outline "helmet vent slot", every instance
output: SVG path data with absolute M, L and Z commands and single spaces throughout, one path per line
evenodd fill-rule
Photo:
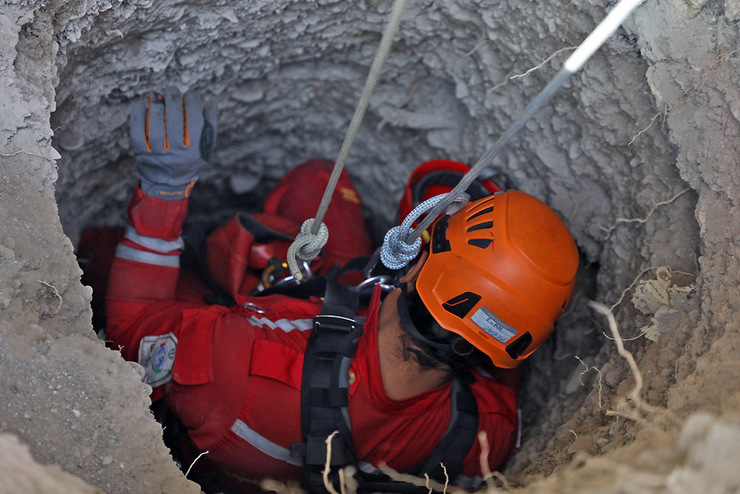
M 489 207 L 481 210 L 469 217 L 466 221 L 469 222 L 474 219 L 480 216 L 493 211 L 495 207 L 491 206 Z
M 481 249 L 485 249 L 489 247 L 493 241 L 492 239 L 470 239 L 469 241 L 468 239 L 468 244 L 477 247 Z
M 487 229 L 491 229 L 493 226 L 493 221 L 488 221 L 486 222 L 480 223 L 471 227 L 470 226 L 467 230 L 468 233 L 475 231 Z
M 481 296 L 472 292 L 465 292 L 449 300 L 443 304 L 443 308 L 461 319 L 463 319 L 480 300 Z
M 446 233 L 449 226 L 449 215 L 446 215 L 438 220 L 434 227 L 432 238 L 432 253 L 435 254 L 442 252 L 447 252 L 451 250 L 451 245 L 447 237 Z
M 532 335 L 528 331 L 506 347 L 506 351 L 512 359 L 516 359 L 523 354 L 533 340 Z

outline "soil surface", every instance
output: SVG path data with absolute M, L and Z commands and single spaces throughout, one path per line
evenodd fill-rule
M 148 407 L 149 388 L 141 383 L 141 370 L 96 339 L 91 323 L 91 289 L 82 285 L 73 247 L 84 227 L 123 224 L 125 205 L 136 181 L 125 121 L 133 100 L 171 83 L 221 101 L 218 153 L 193 194 L 192 217 L 219 221 L 237 210 L 257 206 L 267 187 L 291 167 L 311 157 L 336 155 L 379 40 L 391 2 L 373 0 L 302 2 L 256 0 L 238 8 L 228 1 L 9 0 L 0 13 L 0 217 L 0 433 L 0 491 L 21 492 L 199 492 L 174 464 Z M 583 254 L 577 294 L 553 337 L 528 363 L 522 396 L 523 444 L 503 471 L 512 487 L 523 492 L 732 492 L 740 488 L 740 369 L 739 280 L 740 180 L 740 4 L 736 1 L 647 0 L 618 32 L 528 125 L 494 164 L 512 183 L 550 203 L 568 223 Z M 606 2 L 555 2 L 411 1 L 347 166 L 362 195 L 376 241 L 395 220 L 395 206 L 410 170 L 424 160 L 442 157 L 473 163 L 550 79 L 571 51 L 606 14 Z M 588 306 L 591 299 L 611 308 L 636 368 L 619 353 L 606 317 Z

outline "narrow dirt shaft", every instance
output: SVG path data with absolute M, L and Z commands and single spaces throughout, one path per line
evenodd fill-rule
M 9 0 L 0 11 L 0 235 L 0 429 L 26 444 L 35 462 L 55 465 L 104 492 L 198 492 L 171 460 L 152 415 L 141 371 L 97 340 L 91 326 L 90 289 L 82 285 L 73 247 L 85 227 L 123 224 L 126 204 L 137 179 L 127 136 L 127 117 L 133 100 L 170 83 L 220 100 L 219 150 L 194 192 L 190 216 L 217 222 L 241 209 L 256 208 L 268 187 L 293 166 L 312 157 L 336 157 L 392 2 L 375 0 L 299 2 L 256 0 L 239 6 L 227 1 Z M 527 364 L 522 395 L 523 443 L 494 485 L 508 484 L 524 492 L 724 492 L 740 488 L 740 371 L 739 278 L 740 184 L 740 4 L 736 1 L 647 0 L 618 32 L 524 129 L 493 164 L 519 188 L 542 198 L 562 214 L 581 248 L 582 266 L 577 293 L 553 337 Z M 422 161 L 441 157 L 472 163 L 492 144 L 607 11 L 608 2 L 412 0 L 347 166 L 361 192 L 375 240 L 395 221 L 395 206 L 410 170 Z M 23 481 L 25 473 L 9 459 L 35 469 L 29 455 L 0 456 L 0 491 L 49 492 Z M 611 309 L 636 369 L 619 353 L 607 319 L 586 304 L 595 299 Z M 90 492 L 79 481 L 61 492 Z M 55 469 L 49 480 L 65 482 Z M 4 491 L 6 477 L 19 480 Z M 0 439 L 19 448 L 7 435 Z

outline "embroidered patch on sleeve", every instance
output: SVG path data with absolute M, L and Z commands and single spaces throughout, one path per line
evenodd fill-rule
M 172 332 L 167 334 L 158 336 L 148 336 L 141 339 L 139 353 L 139 363 L 145 370 L 144 382 L 153 387 L 159 386 L 168 382 L 172 379 L 172 374 L 176 350 L 178 341 L 176 337 Z

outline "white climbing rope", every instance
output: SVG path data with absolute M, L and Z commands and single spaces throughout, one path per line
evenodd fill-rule
M 395 0 L 389 19 L 383 33 L 378 50 L 371 66 L 365 85 L 341 148 L 315 217 L 311 222 L 308 231 L 299 235 L 291 246 L 288 252 L 288 264 L 292 275 L 299 282 L 303 280 L 303 275 L 300 271 L 296 257 L 297 253 L 302 252 L 301 256 L 313 253 L 310 258 L 300 257 L 308 262 L 315 257 L 328 240 L 328 231 L 323 221 L 342 171 L 347 160 L 348 155 L 363 119 L 371 97 L 381 73 L 382 68 L 389 54 L 393 40 L 400 24 L 401 18 L 408 0 Z M 326 237 L 318 237 L 321 230 L 327 230 Z M 308 241 L 309 235 L 316 238 Z M 320 241 L 321 245 L 316 247 Z
M 380 258 L 383 265 L 392 270 L 398 270 L 404 267 L 418 255 L 422 242 L 419 237 L 409 243 L 406 239 L 411 237 L 413 223 L 422 215 L 444 200 L 450 194 L 440 194 L 424 201 L 411 211 L 399 226 L 394 227 L 387 232 L 380 250 Z M 452 209 L 456 204 L 459 208 L 468 202 L 469 198 L 468 194 L 462 193 L 461 195 L 451 198 L 450 204 L 452 208 L 447 209 L 449 213 L 454 213 Z
M 578 71 L 593 54 L 616 30 L 633 10 L 645 0 L 621 0 L 607 16 L 592 32 L 566 61 L 562 69 L 532 101 L 525 109 L 522 114 L 483 157 L 479 160 L 450 193 L 448 197 L 439 202 L 405 241 L 413 243 L 434 221 L 445 209 L 456 195 L 466 190 L 470 185 L 493 160 L 501 150 L 518 132 L 536 112 L 563 84 L 572 74 Z
M 314 234 L 310 232 L 311 227 L 315 220 L 314 218 L 305 220 L 301 226 L 301 230 L 289 248 L 287 254 L 287 262 L 290 271 L 296 281 L 302 281 L 305 275 L 301 272 L 299 260 L 309 262 L 317 256 L 322 248 L 328 240 L 329 232 L 325 224 L 321 223 L 318 233 Z

